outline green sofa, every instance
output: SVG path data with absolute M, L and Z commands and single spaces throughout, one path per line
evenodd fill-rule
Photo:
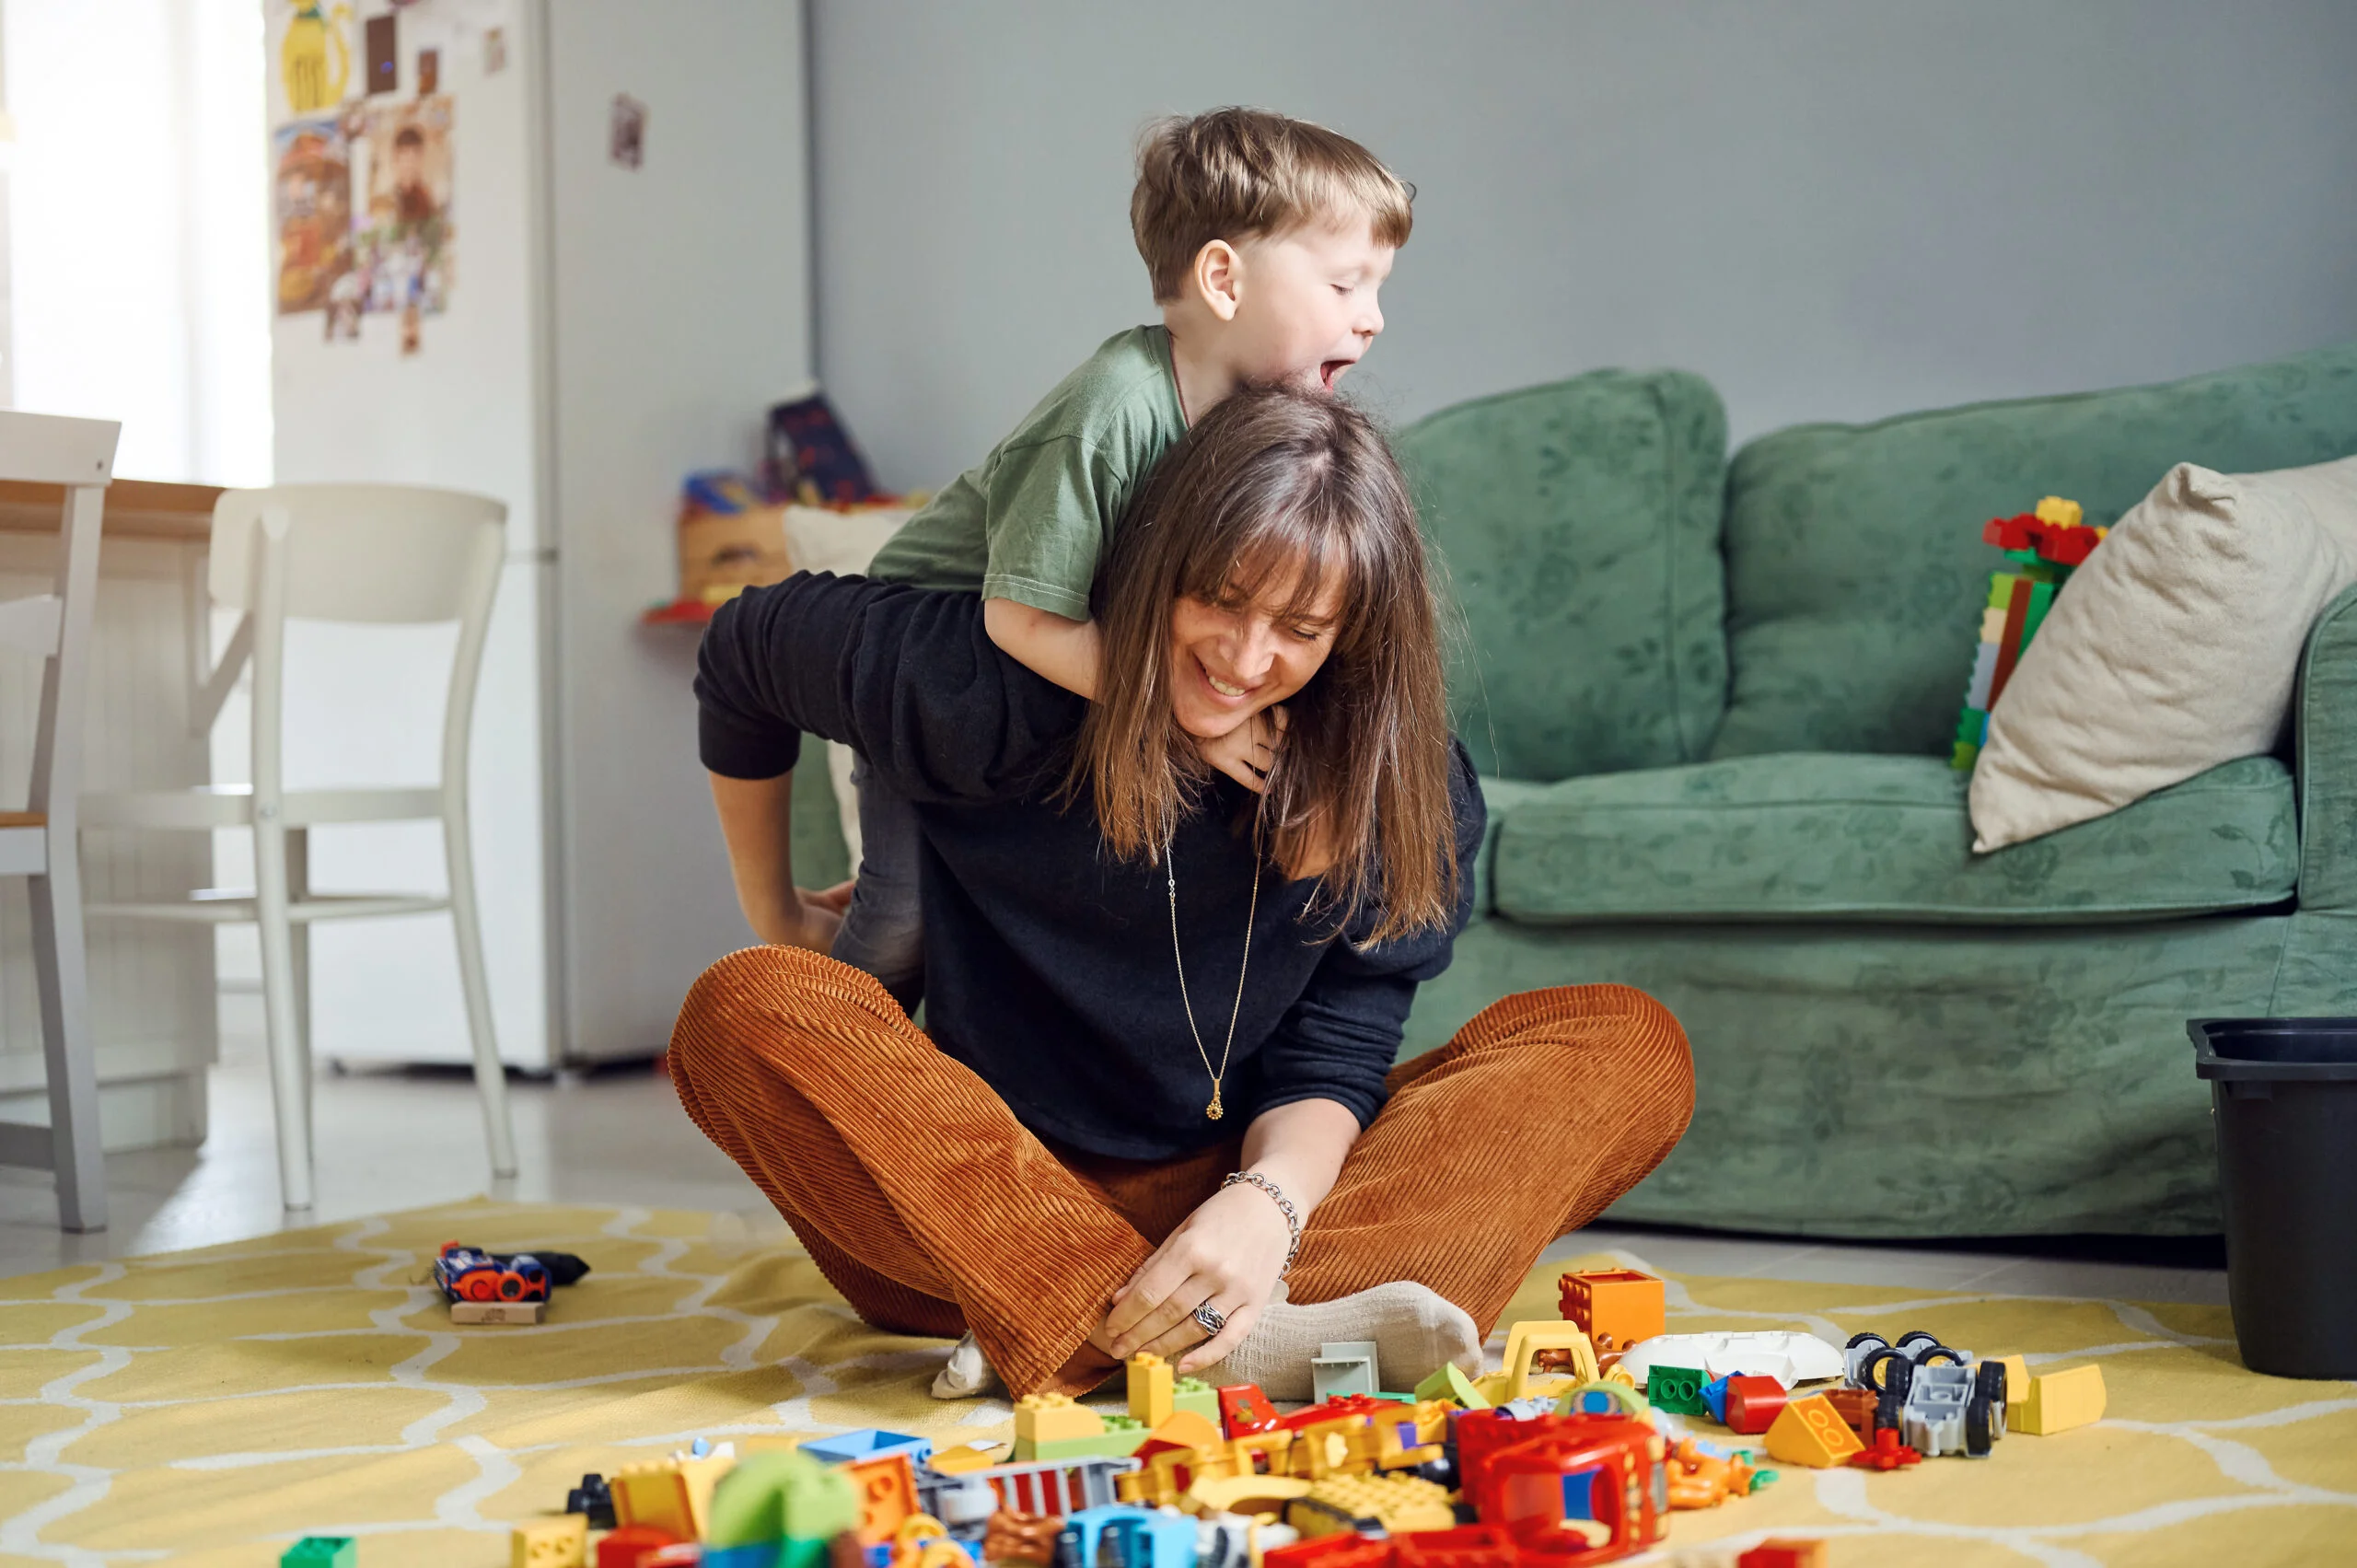
M 1605 980 L 1643 987 L 1679 1016 L 1694 1048 L 1698 1109 L 1681 1146 L 1612 1212 L 1626 1220 L 1849 1237 L 2211 1232 L 2219 1228 L 2207 1091 L 2191 1071 L 2189 1016 L 2357 1014 L 2357 591 L 2334 603 L 2311 634 L 2285 754 L 2231 762 L 2107 817 L 1980 858 L 1970 854 L 1966 782 L 1946 761 L 1996 552 L 1980 541 L 1980 523 L 2058 493 L 2109 524 L 2180 459 L 2236 472 L 2304 465 L 2357 452 L 2357 345 L 2164 385 L 1776 431 L 1727 458 L 1722 404 L 1697 376 L 1608 371 L 1447 408 L 1399 432 L 1397 442 L 1463 615 L 1450 677 L 1457 721 L 1484 775 L 1492 825 L 1477 876 L 1477 915 L 1447 972 L 1420 992 L 1405 1051 L 1427 1050 L 1504 993 Z

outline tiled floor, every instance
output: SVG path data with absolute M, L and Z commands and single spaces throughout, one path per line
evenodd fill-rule
M 316 1095 L 319 1206 L 307 1224 L 453 1201 L 488 1191 L 505 1198 L 713 1210 L 739 1215 L 749 1236 L 784 1230 L 750 1182 L 689 1124 L 665 1080 L 647 1070 L 513 1086 L 522 1176 L 493 1188 L 471 1080 L 460 1074 L 322 1075 Z M 1611 1249 L 1659 1268 L 1690 1272 L 2038 1295 L 2094 1295 L 2223 1304 L 2224 1279 L 2212 1244 L 2131 1244 L 2090 1238 L 2026 1247 L 2004 1243 L 1895 1247 L 1665 1231 L 1602 1225 L 1558 1241 L 1549 1258 Z M 87 1259 L 180 1249 L 259 1235 L 281 1226 L 268 1081 L 255 1053 L 232 1051 L 232 1063 L 213 1072 L 212 1135 L 203 1148 L 122 1154 L 108 1161 L 113 1227 L 92 1237 L 60 1235 L 46 1176 L 0 1170 L 0 1275 L 33 1272 Z

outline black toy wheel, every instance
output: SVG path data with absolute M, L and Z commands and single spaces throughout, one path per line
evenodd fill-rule
M 1990 1404 L 1992 1440 L 2002 1437 L 2005 1429 L 2009 1395 L 2007 1369 L 2003 1363 L 1983 1361 L 1976 1371 L 1975 1391 L 1977 1396 L 1985 1397 Z
M 1998 1423 L 2002 1421 L 2002 1414 L 1996 1410 L 1984 1388 L 1977 1388 L 1967 1403 L 1964 1418 L 1965 1452 L 1968 1458 L 1986 1458 L 1991 1454 Z
M 1859 1365 L 1858 1380 L 1861 1386 L 1887 1396 L 1895 1393 L 1902 1402 L 1911 1384 L 1915 1365 L 1898 1350 L 1886 1347 L 1871 1352 Z
M 1887 1346 L 1890 1343 L 1885 1337 L 1872 1331 L 1862 1331 L 1852 1336 L 1848 1341 L 1845 1348 L 1853 1349 L 1867 1345 L 1871 1345 L 1878 1348 Z
M 1924 1330 L 1910 1330 L 1901 1335 L 1894 1343 L 1896 1348 L 1904 1352 L 1920 1343 L 1937 1344 L 1938 1341 L 1935 1335 Z
M 1929 1365 L 1944 1364 L 1962 1365 L 1967 1364 L 1964 1353 L 1936 1342 L 1917 1353 L 1914 1359 L 1919 1365 Z

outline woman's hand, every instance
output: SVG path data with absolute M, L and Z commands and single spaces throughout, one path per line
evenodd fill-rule
M 1174 1362 L 1178 1372 L 1184 1375 L 1223 1358 L 1242 1341 L 1275 1290 L 1290 1243 L 1290 1227 L 1266 1193 L 1244 1184 L 1222 1189 L 1196 1209 L 1115 1295 L 1103 1330 L 1102 1347 L 1118 1361 L 1147 1350 Z M 1226 1317 L 1220 1334 L 1207 1338 L 1191 1313 L 1206 1302 Z
M 856 879 L 847 879 L 832 887 L 817 890 L 797 887 L 792 888 L 793 904 L 777 912 L 755 935 L 770 945 L 804 947 L 822 953 L 829 952 L 850 900 Z
M 1198 739 L 1196 743 L 1201 755 L 1213 767 L 1256 793 L 1264 793 L 1267 776 L 1276 764 L 1278 749 L 1290 721 L 1283 706 L 1278 703 L 1256 713 L 1225 735 L 1214 739 Z

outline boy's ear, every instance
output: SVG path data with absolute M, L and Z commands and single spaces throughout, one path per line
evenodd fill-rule
M 1194 288 L 1214 315 L 1224 321 L 1234 319 L 1242 293 L 1242 259 L 1235 248 L 1224 239 L 1211 239 L 1196 253 L 1190 276 Z

